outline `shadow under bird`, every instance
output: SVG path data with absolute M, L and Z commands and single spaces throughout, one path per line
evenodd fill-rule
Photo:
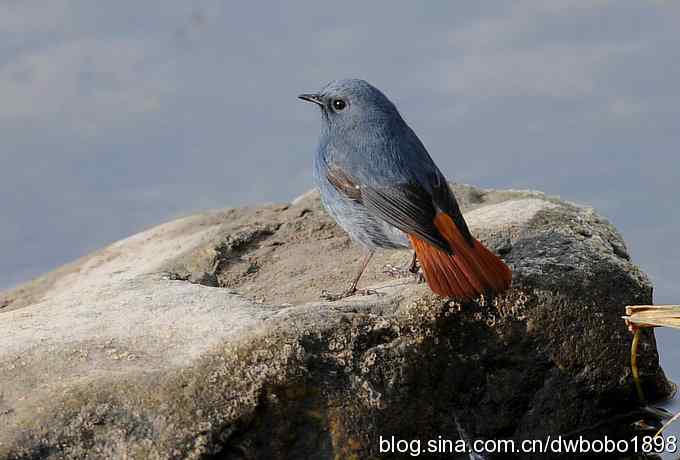
M 339 298 L 354 294 L 361 276 L 377 248 L 413 248 L 426 280 L 432 291 L 442 296 L 462 301 L 503 291 L 511 285 L 511 270 L 495 255 L 472 236 L 446 179 L 435 164 L 419 139 L 403 119 L 394 105 L 380 90 L 363 80 L 345 79 L 331 82 L 318 93 L 299 95 L 300 99 L 313 103 L 320 107 L 323 121 L 319 144 L 314 161 L 314 176 L 324 207 L 353 240 L 363 246 L 365 253 L 358 273 L 347 291 L 334 298 Z

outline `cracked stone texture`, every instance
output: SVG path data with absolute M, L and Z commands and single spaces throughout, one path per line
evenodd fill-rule
M 321 208 L 317 192 L 310 192 L 290 203 L 203 213 L 160 225 L 109 246 L 0 295 L 0 458 L 63 458 L 318 459 L 378 457 L 378 437 L 395 435 L 403 439 L 457 438 L 461 428 L 472 437 L 529 438 L 571 432 L 636 407 L 628 364 L 631 337 L 620 318 L 627 304 L 652 304 L 652 287 L 646 276 L 631 262 L 625 244 L 615 228 L 594 211 L 537 192 L 484 190 L 457 184 L 454 188 L 473 233 L 505 259 L 514 271 L 513 289 L 500 297 L 462 305 L 446 302 L 410 278 L 394 279 L 383 273 L 385 265 L 400 266 L 410 262 L 409 251 L 384 251 L 375 258 L 360 285 L 378 290 L 381 295 L 359 296 L 332 303 L 318 301 L 321 290 L 340 291 L 348 284 L 361 254 Z M 650 397 L 664 397 L 671 389 L 659 366 L 653 333 L 646 331 L 639 357 L 644 388 Z

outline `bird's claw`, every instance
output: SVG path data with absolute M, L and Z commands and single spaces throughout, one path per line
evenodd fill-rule
M 326 290 L 322 290 L 320 297 L 321 299 L 329 301 L 336 301 L 345 298 L 358 295 L 368 296 L 369 295 L 378 295 L 376 296 L 384 295 L 373 289 L 355 289 L 353 290 L 347 290 L 342 293 L 338 294 L 331 293 Z
M 418 283 L 422 283 L 425 281 L 421 270 L 416 266 L 411 265 L 404 267 L 396 267 L 390 264 L 388 264 L 383 267 L 383 273 L 393 278 L 407 278 L 414 277 Z
M 354 294 L 347 291 L 339 294 L 330 293 L 330 292 L 326 290 L 322 290 L 320 297 L 321 299 L 329 301 L 336 301 L 349 296 L 353 295 Z

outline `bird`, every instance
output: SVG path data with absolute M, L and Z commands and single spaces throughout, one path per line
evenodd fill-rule
M 436 294 L 458 301 L 469 301 L 482 295 L 491 296 L 510 288 L 513 273 L 502 260 L 472 236 L 448 181 L 433 161 L 422 142 L 404 120 L 395 106 L 381 90 L 362 79 L 342 79 L 329 82 L 319 92 L 300 94 L 299 99 L 317 105 L 321 110 L 322 128 L 314 159 L 313 174 L 324 208 L 351 239 L 364 249 L 358 272 L 345 292 L 327 298 L 335 300 L 356 294 L 358 282 L 377 249 L 414 249 L 413 268 L 419 263 L 429 288 Z

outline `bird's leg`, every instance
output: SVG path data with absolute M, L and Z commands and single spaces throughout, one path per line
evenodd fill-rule
M 373 256 L 375 251 L 371 250 L 366 252 L 363 257 L 361 261 L 360 267 L 347 292 L 351 295 L 357 291 L 357 286 L 360 279 Z
M 425 278 L 423 273 L 420 269 L 420 267 L 417 259 L 417 255 L 415 251 L 413 253 L 413 257 L 411 263 L 409 267 L 409 272 L 411 272 L 415 276 L 418 283 L 423 283 L 425 282 Z
M 349 287 L 346 291 L 340 294 L 332 294 L 326 291 L 322 291 L 321 298 L 332 301 L 337 300 L 354 295 L 357 291 L 357 286 L 359 281 L 370 261 L 375 251 L 371 250 L 367 252 L 366 251 L 360 262 L 360 267 L 357 273 Z M 365 294 L 369 294 L 373 291 L 366 290 Z
M 419 270 L 416 253 L 414 250 L 411 263 L 409 265 L 408 271 L 414 274 L 417 274 Z

